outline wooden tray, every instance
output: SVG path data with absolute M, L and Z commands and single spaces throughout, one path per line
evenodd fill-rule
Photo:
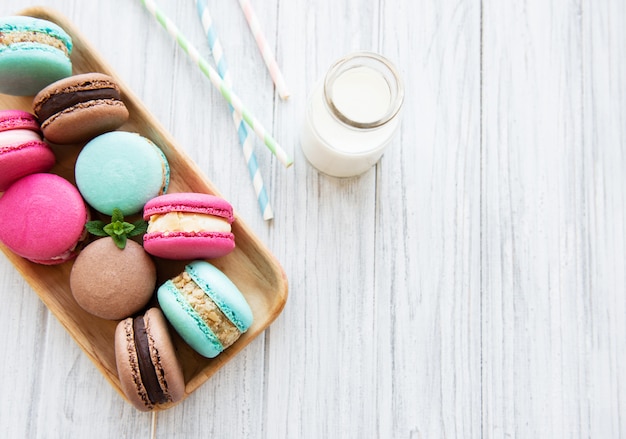
M 278 262 L 235 212 L 236 221 L 232 225 L 236 240 L 236 249 L 228 256 L 210 261 L 224 271 L 243 293 L 252 308 L 254 319 L 252 327 L 234 344 L 214 359 L 207 359 L 197 354 L 172 330 L 172 335 L 184 373 L 186 385 L 185 398 L 194 391 L 265 329 L 282 311 L 287 297 L 288 285 L 284 271 Z M 123 396 L 117 375 L 114 351 L 114 332 L 117 322 L 100 319 L 83 311 L 74 300 L 69 287 L 69 276 L 72 266 L 72 261 L 56 266 L 45 266 L 32 263 L 16 255 L 0 243 L 0 248 L 49 309 L 118 392 Z M 46 8 L 35 7 L 23 10 L 20 14 L 44 19 L 57 23 L 72 37 L 74 47 L 71 55 L 74 74 L 90 72 L 102 72 L 115 78 L 119 84 L 130 115 L 129 121 L 119 129 L 139 133 L 155 142 L 166 155 L 171 168 L 171 182 L 168 192 L 197 192 L 215 194 L 220 194 L 202 172 L 176 144 L 139 100 L 122 82 L 68 20 L 54 11 Z M 50 171 L 74 182 L 74 164 L 81 146 L 53 147 L 57 157 L 57 165 Z M 183 270 L 185 263 L 156 259 L 159 285 L 168 278 L 174 276 Z M 21 109 L 32 113 L 32 98 L 11 96 L 0 94 L 0 109 Z

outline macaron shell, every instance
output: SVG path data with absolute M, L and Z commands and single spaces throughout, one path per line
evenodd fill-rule
M 37 120 L 33 114 L 19 110 L 5 110 L 0 112 L 0 192 L 4 191 L 16 180 L 27 175 L 49 171 L 55 165 L 55 158 L 54 154 L 47 144 L 41 138 L 41 131 Z
M 105 132 L 112 131 L 120 127 L 128 120 L 129 114 L 124 104 L 120 101 L 99 100 L 77 105 L 57 114 L 43 129 L 45 138 L 52 143 L 59 144 L 64 144 L 79 143 L 90 139 Z
M 55 165 L 55 155 L 47 144 L 42 141 L 32 141 L 26 143 L 3 148 L 0 144 L 0 192 L 7 190 L 11 184 L 23 177 L 31 174 L 47 172 Z
M 145 402 L 147 398 L 147 392 L 141 380 L 138 365 L 138 360 L 134 341 L 132 325 L 132 317 L 128 317 L 117 324 L 114 339 L 115 347 L 116 365 L 121 388 L 128 401 L 139 410 L 144 411 L 149 410 L 149 405 Z
M 224 218 L 231 223 L 234 221 L 233 210 L 231 204 L 223 198 L 209 194 L 199 193 L 171 193 L 156 197 L 147 202 L 144 208 L 144 220 L 149 220 L 152 215 L 159 214 L 163 214 L 176 211 L 181 212 L 189 212 L 214 215 Z
M 26 129 L 34 131 L 41 134 L 39 123 L 35 116 L 33 114 L 19 110 L 4 110 L 0 112 L 0 132 L 18 129 Z
M 152 354 L 153 358 L 153 362 L 157 361 L 157 354 L 164 374 L 163 378 L 166 383 L 166 387 L 162 387 L 170 397 L 173 403 L 180 401 L 184 397 L 185 389 L 185 382 L 182 367 L 179 361 L 172 341 L 167 322 L 161 310 L 157 308 L 151 308 L 144 314 L 144 320 L 146 328 L 154 343 L 154 348 Z
M 18 96 L 33 96 L 44 87 L 57 80 L 71 75 L 72 67 L 70 60 L 59 50 L 46 46 L 30 44 L 17 47 L 10 51 L 0 52 L 0 93 Z
M 253 315 L 250 307 L 242 294 L 236 286 L 223 272 L 213 265 L 205 261 L 193 261 L 185 269 L 191 276 L 194 281 L 205 291 L 235 326 L 243 333 L 250 327 L 253 321 Z
M 77 189 L 65 179 L 54 174 L 38 173 L 21 178 L 11 185 L 0 199 L 0 240 L 13 252 L 27 259 L 40 263 L 57 264 L 74 255 L 73 249 L 84 236 L 84 228 L 88 215 L 85 205 Z
M 103 237 L 91 243 L 81 251 L 74 263 L 70 275 L 70 286 L 72 294 L 79 306 L 91 314 L 104 319 L 113 320 L 121 319 L 140 311 L 149 301 L 153 295 L 156 284 L 156 268 L 151 258 L 136 241 L 128 240 L 124 249 L 118 249 L 111 237 Z
M 72 74 L 72 65 L 69 56 L 62 50 L 49 45 L 36 42 L 20 42 L 7 45 L 0 45 L 0 92 L 7 94 L 19 96 L 33 96 L 48 84 Z M 57 25 L 49 21 L 30 17 L 16 16 L 0 18 L 0 32 L 9 35 L 13 32 L 40 32 L 60 40 L 70 54 L 72 47 L 71 38 Z
M 88 142 L 79 154 L 75 167 L 76 183 L 82 195 L 89 204 L 101 213 L 112 215 L 114 209 L 119 208 L 124 215 L 130 215 L 141 211 L 148 200 L 165 192 L 169 184 L 169 166 L 163 152 L 150 140 L 135 133 L 120 131 L 115 131 L 100 135 Z
M 208 358 L 214 358 L 223 351 L 223 347 L 215 335 L 209 327 L 185 300 L 171 281 L 168 280 L 158 289 L 157 294 L 158 302 L 163 312 L 167 319 L 177 332 L 185 341 L 190 346 L 201 355 Z
M 184 397 L 185 385 L 183 372 L 170 336 L 165 318 L 158 308 L 150 308 L 143 317 L 146 331 L 153 342 L 152 357 L 153 364 L 157 363 L 157 368 L 160 373 L 160 377 L 165 384 L 161 387 L 169 397 L 171 401 L 168 405 L 178 402 Z M 145 401 L 146 390 L 142 382 L 138 366 L 138 360 L 132 332 L 132 318 L 127 318 L 117 325 L 115 333 L 115 344 L 116 364 L 121 388 L 129 402 L 140 411 L 148 411 L 156 408 L 150 403 Z
M 205 258 L 210 259 L 221 257 L 230 253 L 235 247 L 235 241 L 233 233 L 215 233 L 205 232 L 197 233 L 171 232 L 167 234 L 161 233 L 153 233 L 145 234 L 143 238 L 145 250 L 154 256 L 174 260 L 199 259 Z
M 21 31 L 40 32 L 55 38 L 59 40 L 65 47 L 69 54 L 71 53 L 73 46 L 71 38 L 65 31 L 65 30 L 55 23 L 44 19 L 20 15 L 13 16 L 7 16 L 0 18 L 0 32 L 7 33 L 15 31 Z

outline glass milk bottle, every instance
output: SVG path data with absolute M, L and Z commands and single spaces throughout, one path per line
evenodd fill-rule
M 377 163 L 396 132 L 400 122 L 400 115 L 404 94 L 403 86 L 395 67 L 385 58 L 377 54 L 369 52 L 357 52 L 344 57 L 331 66 L 324 79 L 315 86 L 309 97 L 301 135 L 301 147 L 309 162 L 321 172 L 336 177 L 348 177 L 362 174 Z

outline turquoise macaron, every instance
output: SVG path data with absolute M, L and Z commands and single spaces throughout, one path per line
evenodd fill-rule
M 164 314 L 172 326 L 185 341 L 199 354 L 208 358 L 214 358 L 236 341 L 253 324 L 253 313 L 245 298 L 238 288 L 223 272 L 213 265 L 203 260 L 197 260 L 188 264 L 183 272 L 174 278 L 166 281 L 157 291 L 157 299 Z
M 47 20 L 24 16 L 0 17 L 0 93 L 18 96 L 33 96 L 46 86 L 60 79 L 71 76 L 72 72 L 71 54 L 73 45 L 71 38 L 60 26 Z
M 114 208 L 120 209 L 124 215 L 131 215 L 141 211 L 148 200 L 165 193 L 168 189 L 170 178 L 170 169 L 166 156 L 152 141 L 136 133 L 121 131 L 112 131 L 98 136 L 89 141 L 79 153 L 75 166 L 75 176 L 76 184 L 83 197 L 90 206 L 103 214 L 112 215 Z

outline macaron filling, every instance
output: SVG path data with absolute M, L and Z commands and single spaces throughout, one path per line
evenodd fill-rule
M 88 90 L 74 91 L 70 89 L 51 96 L 40 105 L 36 112 L 42 124 L 51 117 L 59 112 L 82 104 L 86 104 L 90 102 L 103 101 L 122 102 L 120 92 L 116 89 L 112 87 L 110 88 L 105 88 Z
M 204 291 L 186 270 L 183 273 L 170 280 L 188 304 L 210 329 L 212 333 L 216 336 L 222 346 L 222 350 L 230 346 L 240 337 L 241 333 L 237 327 L 224 313 L 211 297 L 210 291 Z
M 132 326 L 133 339 L 137 356 L 137 364 L 141 380 L 146 392 L 145 397 L 151 403 L 146 405 L 162 404 L 170 400 L 167 393 L 163 388 L 167 389 L 167 383 L 165 382 L 163 369 L 159 361 L 158 352 L 154 354 L 157 360 L 154 364 L 152 350 L 154 347 L 153 342 L 150 338 L 145 326 L 144 318 L 140 316 L 133 319 Z M 130 318 L 126 325 L 130 326 Z M 131 329 L 127 327 L 127 330 Z
M 40 144 L 42 141 L 41 137 L 37 132 L 26 129 L 13 130 L 0 132 L 0 153 L 7 151 L 25 147 L 35 144 Z
M 175 211 L 163 214 L 155 214 L 150 216 L 147 233 L 154 233 L 166 236 L 171 233 L 179 232 L 192 234 L 205 232 L 222 233 L 230 233 L 232 229 L 230 222 L 227 219 L 213 215 L 200 213 Z
M 64 42 L 53 36 L 42 32 L 30 31 L 12 31 L 14 32 L 0 33 L 0 46 L 9 46 L 21 43 L 38 43 L 44 45 L 53 47 L 64 52 L 65 55 L 69 56 L 69 52 L 68 48 Z
M 31 140 L 39 140 L 41 139 L 40 135 L 36 132 L 28 129 L 13 129 L 15 130 L 4 131 L 0 132 L 0 144 L 8 144 L 20 142 L 27 142 Z
M 47 259 L 30 259 L 34 262 L 42 264 L 51 264 L 59 262 L 64 262 L 73 258 L 76 254 L 75 250 L 78 246 L 78 242 L 77 244 L 63 253 L 57 256 L 52 257 Z

